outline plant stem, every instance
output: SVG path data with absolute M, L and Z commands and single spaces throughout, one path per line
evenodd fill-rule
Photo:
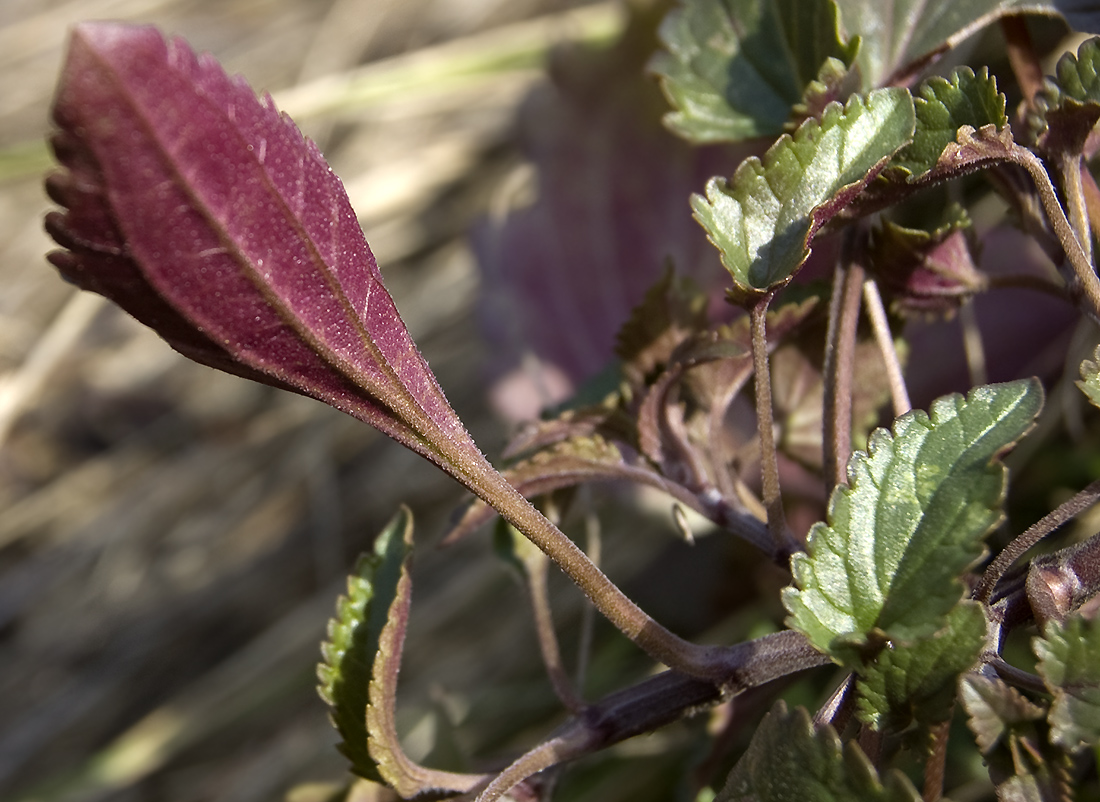
M 674 671 L 666 671 L 600 700 L 563 725 L 552 738 L 531 750 L 502 772 L 478 797 L 478 802 L 497 800 L 512 787 L 535 772 L 606 748 L 634 736 L 654 730 L 680 718 L 691 711 L 791 674 L 830 663 L 830 659 L 812 647 L 800 633 L 787 630 L 724 649 L 726 681 L 715 683 L 689 677 Z
M 762 500 L 767 511 L 767 523 L 774 549 L 792 552 L 799 548 L 787 530 L 779 479 L 777 449 L 775 439 L 771 383 L 766 330 L 767 310 L 773 297 L 773 293 L 768 293 L 753 305 L 750 311 L 757 423 L 761 449 Z
M 851 394 L 856 334 L 865 270 L 854 258 L 856 232 L 850 230 L 845 236 L 842 252 L 834 274 L 833 295 L 831 299 L 823 368 L 824 388 L 823 411 L 824 476 L 827 494 L 846 480 L 846 469 L 851 447 Z
M 972 299 L 959 308 L 959 318 L 962 334 L 964 351 L 971 385 L 976 386 L 987 384 L 987 373 L 985 351 Z
M 654 620 L 640 608 L 592 562 L 584 552 L 540 512 L 482 456 L 475 462 L 465 450 L 460 460 L 451 461 L 462 470 L 456 473 L 471 490 L 489 504 L 560 567 L 578 586 L 608 620 L 651 657 L 664 665 L 691 676 L 717 680 L 722 676 L 721 647 L 700 646 L 680 638 Z
M 1087 311 L 1094 320 L 1100 321 L 1100 281 L 1061 205 L 1046 168 L 1038 157 L 1028 149 L 1017 146 L 1011 149 L 1012 159 L 1027 170 L 1035 185 L 1047 216 L 1076 278 L 1076 288 L 1088 303 Z
M 946 721 L 931 726 L 929 734 L 930 740 L 930 749 L 925 764 L 924 780 L 922 792 L 922 802 L 935 802 L 942 798 L 946 764 L 948 739 L 951 721 L 949 717 Z
M 540 651 L 551 684 L 559 699 L 568 710 L 576 712 L 584 708 L 584 702 L 571 682 L 563 663 L 552 616 L 547 578 L 549 559 L 543 551 L 528 548 L 531 553 L 523 558 Z
M 1056 161 L 1061 178 L 1070 220 L 1079 242 L 1088 261 L 1092 263 L 1092 239 L 1089 218 L 1082 177 L 1083 160 L 1080 153 L 1074 154 L 1061 154 Z
M 998 582 L 1008 569 L 1027 551 L 1035 545 L 1043 538 L 1100 500 L 1100 480 L 1096 480 L 1063 504 L 1031 526 L 1006 546 L 997 556 L 985 571 L 980 582 L 972 594 L 973 598 L 983 603 L 988 603 Z
M 867 312 L 886 368 L 895 417 L 900 417 L 912 408 L 897 351 L 895 347 L 886 312 L 877 284 L 873 279 L 867 279 L 863 285 L 863 297 L 867 307 Z

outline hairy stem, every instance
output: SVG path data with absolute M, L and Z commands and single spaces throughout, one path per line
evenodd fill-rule
M 936 802 L 942 798 L 946 766 L 947 748 L 951 722 L 949 717 L 946 721 L 931 726 L 929 734 L 930 744 L 929 752 L 926 759 L 922 795 L 922 802 Z
M 867 279 L 863 285 L 863 297 L 881 355 L 885 365 L 896 418 L 911 410 L 911 404 L 904 378 L 899 356 L 895 347 L 886 312 L 877 283 L 872 279 Z
M 1094 320 L 1100 321 L 1100 281 L 1061 205 L 1047 170 L 1039 158 L 1028 149 L 1017 146 L 1011 152 L 1014 161 L 1027 170 L 1035 185 L 1047 216 L 1074 273 L 1076 288 L 1088 306 L 1087 311 Z
M 723 649 L 726 673 L 723 680 L 716 683 L 686 676 L 674 671 L 667 671 L 649 678 L 630 688 L 611 694 L 585 709 L 561 727 L 553 737 L 531 750 L 502 772 L 478 797 L 478 802 L 491 802 L 537 771 L 601 750 L 629 738 L 658 728 L 721 700 L 791 674 L 830 663 L 830 659 L 812 647 L 800 633 L 788 630 Z
M 841 257 L 836 266 L 826 339 L 823 373 L 824 383 L 823 416 L 824 470 L 827 494 L 846 480 L 846 469 L 851 447 L 851 396 L 856 336 L 862 288 L 865 277 L 865 270 L 854 258 L 856 232 L 850 230 L 845 236 Z
M 1061 154 L 1057 160 L 1057 167 L 1059 171 L 1066 200 L 1069 220 L 1076 234 L 1077 239 L 1083 250 L 1086 259 L 1091 263 L 1092 259 L 1092 238 L 1089 217 L 1082 176 L 1084 162 L 1081 154 Z
M 1010 567 L 1026 552 L 1049 534 L 1100 500 L 1100 480 L 1096 480 L 1069 500 L 1031 526 L 1004 548 L 997 556 L 985 571 L 980 582 L 973 592 L 973 598 L 983 603 L 988 603 L 998 582 Z
M 713 679 L 721 677 L 720 647 L 700 646 L 680 638 L 654 620 L 639 607 L 593 563 L 583 551 L 540 512 L 482 457 L 476 464 L 464 454 L 461 475 L 468 487 L 491 506 L 558 565 L 578 586 L 608 620 L 651 657 L 661 663 L 691 676 Z
M 787 530 L 779 479 L 777 446 L 775 441 L 774 422 L 766 327 L 767 310 L 773 296 L 769 292 L 750 309 L 756 410 L 761 452 L 762 492 L 764 505 L 767 511 L 767 524 L 774 548 L 790 552 L 799 549 Z

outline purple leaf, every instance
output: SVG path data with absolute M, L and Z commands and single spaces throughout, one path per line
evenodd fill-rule
M 179 352 L 213 367 L 317 398 L 374 426 L 452 472 L 476 450 L 409 335 L 387 290 L 342 186 L 317 149 L 266 96 L 260 101 L 242 79 L 228 77 L 212 56 L 197 57 L 181 39 L 166 41 L 156 28 L 85 22 L 74 29 L 52 114 L 60 130 L 52 139 L 57 158 L 66 170 L 47 179 L 48 193 L 67 210 L 48 214 L 45 227 L 66 250 L 48 256 L 69 281 L 110 298 L 161 335 Z

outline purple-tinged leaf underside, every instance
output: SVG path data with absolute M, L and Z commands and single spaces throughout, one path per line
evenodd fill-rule
M 366 748 L 378 774 L 405 800 L 425 795 L 435 798 L 468 792 L 488 780 L 484 775 L 460 774 L 425 768 L 410 759 L 401 746 L 396 727 L 395 712 L 398 678 L 411 603 L 412 585 L 409 570 L 412 547 L 412 517 L 407 508 L 387 529 L 389 541 L 375 550 L 385 555 L 379 569 L 378 582 L 392 600 L 387 606 L 372 605 L 364 621 L 372 637 L 373 650 L 365 708 L 358 712 L 366 727 Z M 399 552 L 400 559 L 390 558 L 391 552 Z
M 410 568 L 413 526 L 412 513 L 403 506 L 376 537 L 372 553 L 362 555 L 348 581 L 348 593 L 337 600 L 337 616 L 328 623 L 328 640 L 322 644 L 323 661 L 317 668 L 320 695 L 330 707 L 331 720 L 343 739 L 337 748 L 350 760 L 352 772 L 371 781 L 387 783 L 407 799 L 429 790 L 465 792 L 484 779 L 479 776 L 458 775 L 426 769 L 410 761 L 401 748 L 393 722 L 397 678 L 411 598 Z
M 874 230 L 868 252 L 870 267 L 881 287 L 890 298 L 893 311 L 904 316 L 942 314 L 950 315 L 975 294 L 986 288 L 987 278 L 978 269 L 971 247 L 970 221 L 961 208 L 954 207 L 948 211 L 949 220 L 934 230 L 912 229 L 887 221 Z
M 362 555 L 348 581 L 348 593 L 337 600 L 337 616 L 328 622 L 328 640 L 322 644 L 323 661 L 317 668 L 319 693 L 330 708 L 331 720 L 342 737 L 338 749 L 350 760 L 352 771 L 360 777 L 391 786 L 406 800 L 427 792 L 462 793 L 486 779 L 479 775 L 461 775 L 427 769 L 410 760 L 402 750 L 393 721 L 397 679 L 411 600 L 410 565 L 412 552 L 413 521 L 411 512 L 403 506 L 376 537 L 372 553 Z
M 49 256 L 68 280 L 110 298 L 159 333 L 177 350 L 205 364 L 319 399 L 374 426 L 449 470 L 475 449 L 401 321 L 341 185 L 318 151 L 266 97 L 261 102 L 241 78 L 229 78 L 211 56 L 196 56 L 181 39 L 166 41 L 155 28 L 88 22 L 75 28 L 53 107 L 55 152 L 65 170 L 48 179 L 48 193 L 67 210 L 47 216 L 47 229 L 66 250 Z

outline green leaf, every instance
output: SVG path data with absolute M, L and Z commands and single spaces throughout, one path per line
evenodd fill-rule
M 855 667 L 864 662 L 864 648 L 926 636 L 941 628 L 944 616 L 959 602 L 964 589 L 958 577 L 981 556 L 983 537 L 1001 520 L 1006 470 L 995 457 L 1030 429 L 1044 398 L 1039 381 L 1033 379 L 974 388 L 965 400 L 957 394 L 934 401 L 930 415 L 916 410 L 895 420 L 893 435 L 881 428 L 872 434 L 867 454 L 855 452 L 848 465 L 849 486 L 838 486 L 830 499 L 828 522 L 815 524 L 808 539 L 808 554 L 798 553 L 791 559 L 795 585 L 784 590 L 783 601 L 790 614 L 789 625 L 805 634 L 814 646 L 843 664 Z
M 1084 360 L 1081 364 L 1079 369 L 1082 380 L 1075 383 L 1089 399 L 1094 406 L 1100 407 L 1100 344 L 1094 349 L 1093 360 Z
M 863 670 L 857 685 L 859 694 L 858 711 L 860 719 L 879 730 L 901 731 L 915 721 L 923 726 L 947 720 L 954 704 L 957 678 L 977 661 L 985 642 L 986 620 L 982 607 L 975 602 L 965 602 L 953 608 L 942 631 L 909 644 L 902 643 L 881 652 L 876 660 Z
M 337 615 L 328 623 L 328 640 L 322 644 L 323 661 L 317 668 L 319 694 L 330 707 L 330 716 L 341 737 L 338 749 L 352 762 L 352 772 L 379 783 L 385 781 L 369 751 L 366 718 L 369 684 L 381 637 L 391 606 L 398 597 L 398 585 L 411 552 L 412 516 L 408 508 L 402 507 L 376 538 L 373 553 L 362 555 L 348 579 L 348 593 L 337 600 Z
M 911 140 L 914 127 L 913 101 L 907 90 L 889 89 L 872 92 L 865 99 L 855 95 L 844 108 L 835 103 L 827 108 L 820 122 L 808 119 L 792 136 L 783 135 L 765 154 L 763 161 L 754 157 L 743 161 L 730 181 L 712 178 L 706 186 L 706 197 L 692 196 L 694 214 L 718 249 L 739 293 L 750 298 L 785 285 L 809 255 L 809 243 L 816 231 L 852 200 L 877 174 L 888 158 Z
M 1021 693 L 998 678 L 972 674 L 961 678 L 958 694 L 968 715 L 968 725 L 976 737 L 977 746 L 983 755 L 989 755 L 998 744 L 1006 744 L 1013 732 L 1027 728 L 1043 717 L 1043 709 L 1026 698 Z
M 824 62 L 831 57 L 849 67 L 859 47 L 858 39 L 846 42 L 839 35 L 835 0 L 686 0 L 663 21 L 659 34 L 668 52 L 659 53 L 650 64 L 675 110 L 665 117 L 666 126 L 678 134 L 697 143 L 728 141 L 781 133 L 794 105 L 802 99 L 804 88 L 817 77 Z
M 948 79 L 937 76 L 923 82 L 915 96 L 916 125 L 913 142 L 898 153 L 891 165 L 903 169 L 916 178 L 935 167 L 946 148 L 956 142 L 958 129 L 966 124 L 977 130 L 989 124 L 1001 130 L 1008 122 L 1005 112 L 1005 96 L 998 92 L 995 78 L 989 75 L 987 67 L 976 74 L 968 67 L 958 67 Z
M 862 86 L 862 78 L 858 65 L 853 64 L 849 65 L 838 59 L 829 57 L 822 65 L 816 78 L 807 84 L 800 102 L 793 107 L 793 115 L 796 120 L 801 121 L 809 117 L 818 118 L 822 115 L 826 107 L 832 102 L 846 103 L 851 96 L 859 92 Z
M 1067 53 L 1057 63 L 1055 76 L 1045 80 L 1043 90 L 1036 96 L 1034 113 L 1028 120 L 1029 125 L 1036 134 L 1039 147 L 1048 152 L 1079 153 L 1095 124 L 1100 118 L 1100 37 L 1087 40 L 1079 47 L 1077 54 Z
M 955 46 L 975 32 L 1004 15 L 1024 12 L 1054 14 L 1053 3 L 1048 0 L 951 0 L 931 3 L 926 0 L 836 0 L 840 9 L 842 28 L 848 32 L 862 34 L 863 40 L 857 60 L 863 71 L 867 86 L 880 86 L 896 82 L 912 75 L 938 55 Z
M 779 701 L 758 727 L 747 751 L 734 768 L 714 802 L 916 802 L 920 797 L 907 778 L 897 772 L 889 772 L 884 786 L 867 757 L 853 741 L 843 745 L 832 727 L 826 726 L 816 731 L 806 710 L 800 707 L 788 713 L 785 703 Z
M 1042 637 L 1034 639 L 1033 646 L 1039 660 L 1038 671 L 1055 697 L 1048 718 L 1051 728 L 1051 741 L 1071 751 L 1100 744 L 1100 624 L 1097 620 L 1074 616 L 1067 620 L 1063 627 L 1053 620 L 1044 627 Z

